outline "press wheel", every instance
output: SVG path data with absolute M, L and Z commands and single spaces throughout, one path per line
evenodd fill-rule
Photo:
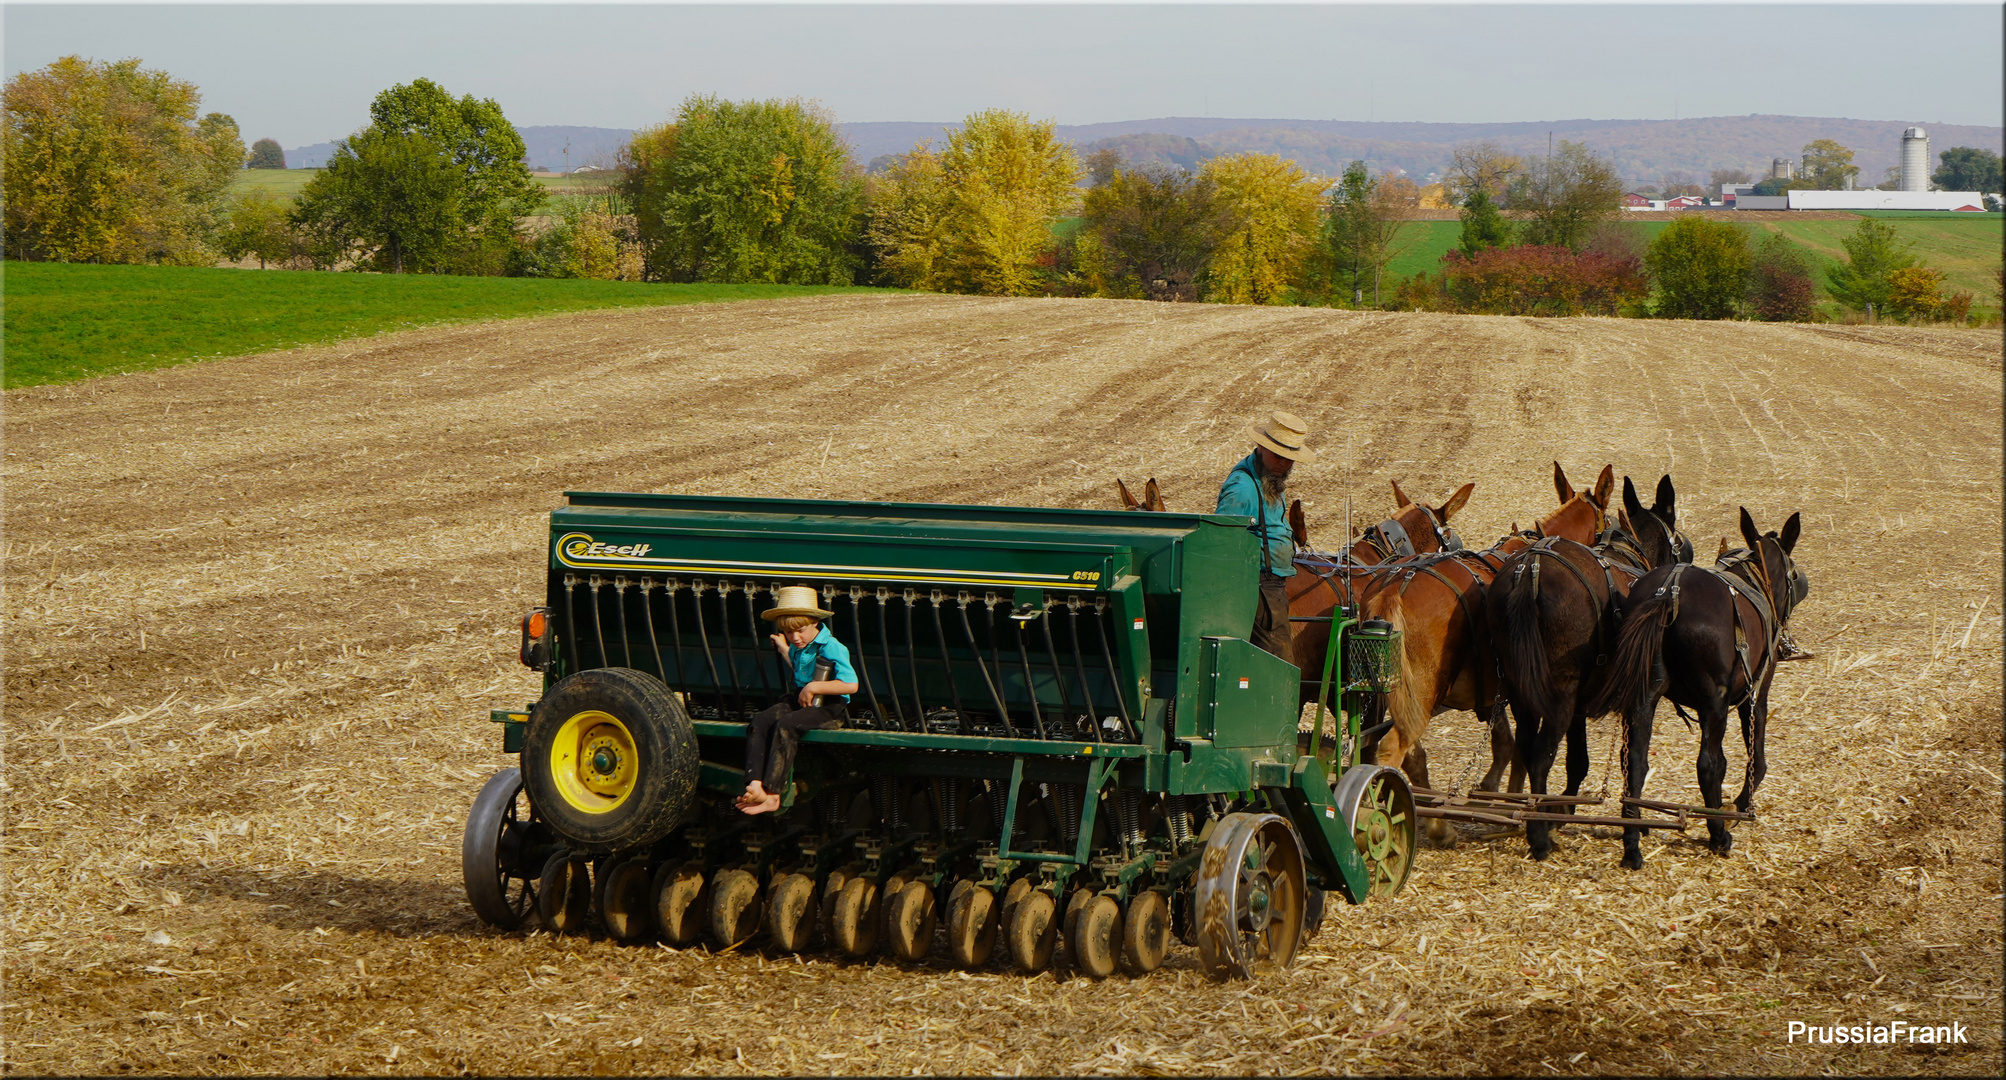
M 1390 767 L 1360 765 L 1345 771 L 1333 793 L 1333 801 L 1351 827 L 1354 840 L 1367 872 L 1367 897 L 1382 898 L 1399 894 L 1409 876 L 1416 847 L 1417 821 L 1411 788 L 1402 771 Z
M 849 879 L 838 894 L 831 912 L 830 937 L 838 949 L 849 956 L 860 957 L 868 954 L 876 946 L 879 910 L 877 887 L 864 876 L 860 875 Z
M 601 873 L 596 890 L 601 920 L 610 936 L 621 941 L 635 941 L 646 935 L 652 927 L 652 914 L 649 909 L 651 876 L 645 857 L 637 857 L 615 861 Z
M 1253 978 L 1291 964 L 1302 938 L 1306 895 L 1305 861 L 1300 838 L 1288 820 L 1277 815 L 1240 812 L 1228 815 L 1213 833 L 1203 853 L 1193 889 L 1200 969 L 1215 977 Z
M 516 929 L 534 908 L 536 872 L 542 867 L 523 864 L 534 826 L 532 809 L 524 793 L 519 768 L 501 769 L 485 783 L 473 802 L 463 835 L 463 882 L 471 906 L 482 920 L 501 929 Z
M 685 948 L 698 940 L 709 908 L 706 882 L 700 862 L 666 863 L 656 872 L 653 883 L 654 913 L 657 931 L 667 944 Z
M 710 928 L 714 939 L 722 949 L 734 947 L 750 939 L 758 929 L 761 915 L 758 878 L 744 869 L 728 869 L 719 872 L 712 883 L 710 910 Z
M 552 855 L 545 865 L 537 886 L 537 902 L 538 914 L 546 928 L 557 934 L 579 933 L 584 929 L 590 910 L 592 892 L 587 868 L 583 860 L 564 850 Z
M 930 952 L 937 922 L 935 901 L 932 887 L 924 881 L 915 880 L 907 883 L 889 902 L 887 914 L 888 941 L 893 954 L 902 960 L 915 961 L 922 959 Z
M 1034 974 L 1046 970 L 1050 965 L 1058 927 L 1056 900 L 1047 892 L 1035 889 L 1026 893 L 1011 909 L 1009 921 L 1005 928 L 1005 934 L 1012 959 L 1021 971 Z
M 988 962 L 994 950 L 1000 927 L 996 894 L 987 888 L 963 880 L 953 892 L 949 907 L 947 934 L 950 954 L 957 965 L 966 968 L 977 968 Z
M 1105 894 L 1093 894 L 1077 907 L 1071 926 L 1067 944 L 1073 963 L 1081 972 L 1095 979 L 1105 978 L 1114 973 L 1120 946 L 1122 912 L 1115 897 Z
M 1124 967 L 1133 974 L 1145 975 L 1159 968 L 1166 959 L 1170 943 L 1170 909 L 1163 893 L 1148 889 L 1132 897 L 1122 923 L 1122 959 Z
M 895 902 L 904 889 L 910 878 L 916 871 L 910 867 L 895 872 L 881 883 L 877 893 L 879 914 L 878 937 L 880 941 L 890 942 L 893 938 L 890 916 Z
M 809 946 L 816 922 L 815 886 L 813 879 L 804 874 L 788 873 L 776 877 L 768 891 L 765 916 L 770 938 L 777 947 L 787 952 L 801 952 Z
M 861 871 L 861 864 L 850 863 L 830 871 L 823 881 L 818 899 L 822 939 L 826 942 L 833 944 L 834 911 L 838 897 L 847 883 Z

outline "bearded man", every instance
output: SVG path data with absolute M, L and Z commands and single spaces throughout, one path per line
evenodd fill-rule
M 1254 440 L 1254 451 L 1235 465 L 1219 490 L 1216 513 L 1254 518 L 1252 530 L 1261 544 L 1259 592 L 1250 641 L 1258 647 L 1292 662 L 1292 636 L 1285 582 L 1293 573 L 1294 538 L 1286 518 L 1285 499 L 1286 481 L 1295 462 L 1313 462 L 1315 454 L 1306 448 L 1306 424 L 1293 413 L 1275 411 L 1264 421 L 1251 424 L 1246 433 Z

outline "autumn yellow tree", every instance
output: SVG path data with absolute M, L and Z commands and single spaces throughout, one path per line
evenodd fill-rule
M 1323 184 L 1286 159 L 1272 154 L 1249 153 L 1212 158 L 1204 164 L 1200 177 L 1215 185 L 1217 202 L 1225 222 L 1224 236 L 1213 253 L 1208 275 L 1207 300 L 1231 303 L 1286 304 L 1299 281 L 1318 232 L 1317 218 Z
M 1052 225 L 1074 199 L 1080 165 L 1070 146 L 1055 139 L 1053 120 L 1033 122 L 1024 114 L 999 109 L 970 115 L 959 130 L 952 132 L 938 162 L 950 196 L 944 229 L 942 261 L 937 273 L 943 288 L 992 295 L 1027 295 L 1038 291 L 1037 263 L 1053 248 Z
M 905 288 L 935 290 L 942 288 L 943 257 L 949 242 L 948 225 L 953 199 L 940 156 L 923 141 L 868 184 L 869 218 L 865 238 L 877 254 L 879 275 L 886 283 Z
M 5 85 L 0 157 L 4 162 L 6 255 L 11 258 L 123 263 L 158 262 L 200 265 L 215 261 L 211 242 L 220 222 L 223 191 L 244 161 L 245 151 L 235 121 L 222 113 L 198 114 L 201 97 L 196 87 L 160 71 L 142 69 L 137 58 L 109 64 L 69 55 L 35 71 L 19 73 Z

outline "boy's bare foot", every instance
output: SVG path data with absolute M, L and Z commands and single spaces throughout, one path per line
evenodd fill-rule
M 742 810 L 750 806 L 764 802 L 768 797 L 768 793 L 764 790 L 762 781 L 754 780 L 749 783 L 747 790 L 735 800 L 735 804 Z
M 777 793 L 767 793 L 761 798 L 753 801 L 740 803 L 740 808 L 743 813 L 750 815 L 773 812 L 780 808 L 781 801 L 781 795 Z

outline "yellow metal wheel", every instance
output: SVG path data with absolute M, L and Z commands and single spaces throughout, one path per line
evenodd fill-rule
M 560 727 L 550 747 L 550 775 L 560 796 L 575 809 L 590 814 L 605 814 L 621 806 L 633 791 L 638 773 L 638 756 L 633 735 L 621 720 L 602 710 L 585 710 L 570 716 Z

